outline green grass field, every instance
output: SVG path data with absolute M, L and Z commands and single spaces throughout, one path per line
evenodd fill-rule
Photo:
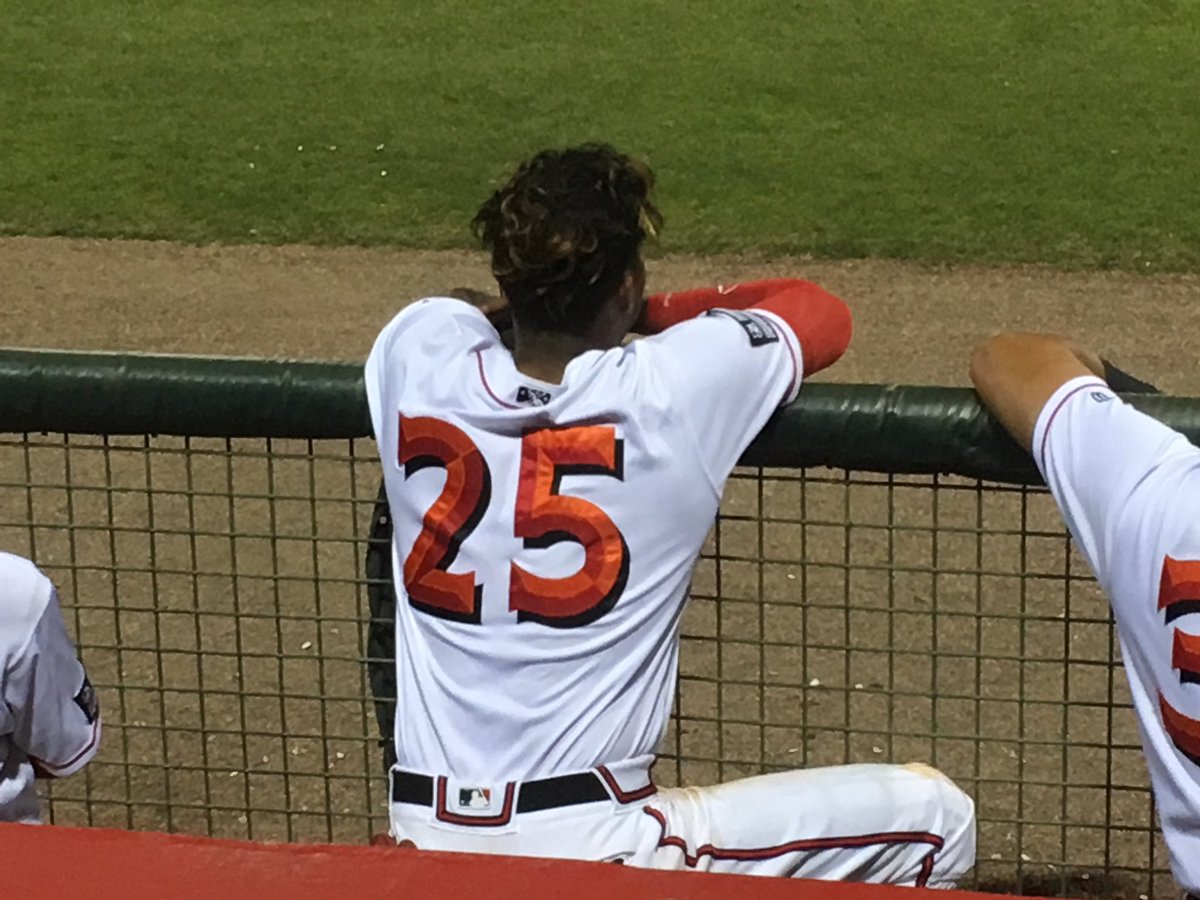
M 468 243 L 466 222 L 494 179 L 522 156 L 543 146 L 600 138 L 646 156 L 659 171 L 668 249 L 1051 263 L 1160 270 L 1200 268 L 1200 114 L 1200 0 L 806 0 L 612 0 L 604 5 L 478 0 L 234 2 L 230 0 L 64 0 L 55 4 L 0 0 L 0 232 L 146 237 L 204 241 L 375 243 L 440 248 Z

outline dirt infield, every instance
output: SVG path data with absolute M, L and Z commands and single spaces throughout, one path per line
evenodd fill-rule
M 1111 647 L 1101 602 L 1088 581 L 1062 582 L 1067 551 L 1046 498 L 900 483 L 796 482 L 747 474 L 729 485 L 718 552 L 751 561 L 700 564 L 687 628 L 700 639 L 683 648 L 685 736 L 670 737 L 695 762 L 676 771 L 691 782 L 751 773 L 763 765 L 826 764 L 852 759 L 934 758 L 979 798 L 982 873 L 1006 887 L 1024 859 L 1027 891 L 1043 876 L 1052 890 L 1063 889 L 1043 859 L 1077 860 L 1084 869 L 1145 865 L 1147 813 L 1137 752 L 1095 746 L 1096 734 L 1134 742 L 1128 714 L 1105 723 L 1105 701 L 1121 691 L 1106 661 Z M 56 809 L 64 820 L 235 835 L 247 833 L 246 809 L 257 837 L 361 839 L 362 808 L 379 811 L 378 787 L 363 787 L 377 757 L 364 736 L 356 547 L 340 539 L 361 534 L 363 511 L 343 499 L 374 493 L 370 443 L 324 450 L 316 463 L 301 445 L 248 443 L 232 462 L 219 443 L 160 442 L 79 440 L 68 448 L 50 438 L 0 446 L 0 548 L 33 553 L 56 573 L 65 598 L 96 598 L 74 618 L 100 683 L 138 685 L 120 697 L 120 720 L 87 784 L 87 800 L 111 800 L 107 813 L 63 800 Z M 407 300 L 449 287 L 488 285 L 487 270 L 476 254 L 300 247 L 185 247 L 158 243 L 0 239 L 0 284 L 7 346 L 361 360 L 380 326 Z M 652 290 L 780 274 L 802 274 L 846 297 L 857 317 L 853 349 L 826 377 L 836 381 L 964 384 L 971 344 L 1002 326 L 1070 332 L 1167 391 L 1200 396 L 1200 374 L 1189 357 L 1188 305 L 1200 297 L 1200 279 L 1038 269 L 928 268 L 892 262 L 674 258 L 649 263 Z M 1145 884 L 1114 877 L 1074 885 L 1071 893 L 1137 894 Z M 1114 837 L 1102 825 L 1127 820 L 1140 830 Z M 1013 621 L 1016 595 L 1037 623 Z M 1018 547 L 1015 528 L 1046 534 Z M 797 633 L 816 649 L 799 652 L 789 637 Z M 1130 791 L 1106 792 L 1114 778 Z M 331 826 L 326 809 L 347 818 Z
M 356 248 L 179 246 L 163 243 L 0 238 L 0 289 L 4 304 L 4 346 L 226 354 L 347 360 L 362 360 L 380 326 L 407 300 L 454 286 L 488 287 L 490 278 L 479 255 L 455 252 L 413 252 Z M 1188 320 L 1200 291 L 1199 276 L 1143 276 L 1119 273 L 1065 273 L 1035 267 L 939 269 L 884 261 L 835 262 L 783 259 L 669 257 L 649 262 L 650 290 L 773 275 L 800 274 L 847 298 L 856 315 L 856 335 L 849 354 L 823 377 L 837 381 L 964 385 L 968 350 L 978 338 L 1003 327 L 1066 331 L 1101 349 L 1116 361 L 1175 393 L 1200 394 L 1200 367 L 1193 366 Z

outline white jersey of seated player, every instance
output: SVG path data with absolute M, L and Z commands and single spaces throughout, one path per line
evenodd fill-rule
M 1200 893 L 1200 451 L 1178 433 L 1125 403 L 1098 377 L 1081 377 L 1067 382 L 1051 398 L 1039 416 L 1031 448 L 1073 537 L 1110 601 L 1174 876 L 1192 893 Z
M 724 486 L 743 451 L 778 406 L 796 397 L 802 374 L 801 347 L 784 319 L 765 311 L 716 312 L 614 350 L 585 352 L 570 362 L 559 385 L 523 376 L 482 313 L 456 299 L 430 298 L 403 309 L 378 337 L 366 366 L 365 381 L 394 526 L 393 559 L 397 596 L 396 652 L 398 699 L 394 741 L 400 769 L 439 778 L 438 804 L 392 803 L 392 834 L 426 848 L 622 860 L 639 865 L 910 883 L 949 884 L 974 862 L 974 821 L 971 800 L 942 778 L 898 767 L 873 766 L 786 773 L 699 790 L 652 792 L 648 771 L 667 724 L 677 682 L 680 622 L 694 565 L 715 516 Z M 610 800 L 519 813 L 520 782 L 579 772 L 600 773 Z
M 29 560 L 0 552 L 0 757 L 0 822 L 39 823 L 39 804 L 35 786 L 35 775 L 55 777 L 73 774 L 89 762 L 98 748 L 101 726 L 97 700 L 65 627 L 53 585 Z

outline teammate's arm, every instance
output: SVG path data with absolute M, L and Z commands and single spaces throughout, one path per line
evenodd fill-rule
M 1164 462 L 1176 454 L 1197 453 L 1178 433 L 1121 401 L 1101 376 L 1112 371 L 1097 355 L 1063 338 L 1032 334 L 1002 334 L 985 341 L 974 353 L 970 373 L 981 398 L 1017 441 L 1029 449 L 1082 552 L 1106 587 L 1111 565 L 1130 547 L 1144 517 L 1162 509 L 1176 489 L 1169 483 L 1174 476 Z
M 1063 337 L 1041 334 L 1006 332 L 991 337 L 975 349 L 970 366 L 970 377 L 981 399 L 1016 441 L 1027 450 L 1031 449 L 1034 431 L 1039 416 L 1053 394 L 1064 384 L 1076 377 L 1091 375 L 1104 377 L 1104 364 L 1095 353 Z
M 101 726 L 98 700 L 67 632 L 56 598 L 52 596 L 27 646 L 10 672 L 5 685 L 5 699 L 15 717 L 14 742 L 29 755 L 38 778 L 59 777 L 75 773 L 90 761 L 98 748 Z
M 739 310 L 755 309 L 770 312 L 782 319 L 795 336 L 801 348 L 804 376 L 812 375 L 837 361 L 848 347 L 852 334 L 852 317 L 844 302 L 813 283 L 798 279 L 778 278 L 733 285 L 657 294 L 648 297 L 640 319 L 633 329 L 640 334 L 657 334 L 675 325 L 717 308 Z

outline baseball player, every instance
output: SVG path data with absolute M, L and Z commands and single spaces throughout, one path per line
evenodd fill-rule
M 392 515 L 398 705 L 391 787 L 391 836 L 420 848 L 613 861 L 648 867 L 941 886 L 952 886 L 974 863 L 973 802 L 939 772 L 920 766 L 861 765 L 766 775 L 707 788 L 658 790 L 650 777 L 655 753 L 666 728 L 677 677 L 680 620 L 693 567 L 738 457 L 779 405 L 795 399 L 803 378 L 837 361 L 851 338 L 851 317 L 843 302 L 808 282 L 784 279 L 645 298 L 641 244 L 662 222 L 648 195 L 653 179 L 645 166 L 604 145 L 589 145 L 530 158 L 480 209 L 474 222 L 505 300 L 476 305 L 449 297 L 430 297 L 405 308 L 381 332 L 366 364 L 366 387 Z M 502 311 L 506 300 L 516 324 L 511 353 L 485 313 Z M 630 330 L 652 336 L 621 345 Z
M 99 744 L 101 725 L 98 701 L 66 630 L 52 584 L 31 562 L 7 553 L 0 553 L 0 822 L 38 823 L 40 818 L 34 779 L 67 776 L 79 770 L 91 760 Z
M 1130 387 L 1092 352 L 1060 337 L 1006 333 L 992 338 L 976 348 L 970 374 L 981 398 L 1017 441 L 1030 451 L 1060 508 L 1068 528 L 1111 602 L 1164 834 L 1176 879 L 1194 895 L 1200 894 L 1200 452 L 1181 435 L 1123 402 L 1112 389 Z

